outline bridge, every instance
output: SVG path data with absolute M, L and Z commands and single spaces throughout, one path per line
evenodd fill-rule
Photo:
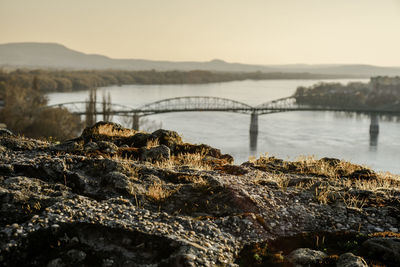
M 257 140 L 258 128 L 258 116 L 263 115 L 281 112 L 308 111 L 317 111 L 346 112 L 367 114 L 371 116 L 370 134 L 377 136 L 379 132 L 379 124 L 378 115 L 385 115 L 400 116 L 400 111 L 392 107 L 362 108 L 357 107 L 353 108 L 332 107 L 299 105 L 296 101 L 295 97 L 288 97 L 266 102 L 256 106 L 252 106 L 242 102 L 225 98 L 205 96 L 190 96 L 186 97 L 177 97 L 165 99 L 147 104 L 137 108 L 119 104 L 111 104 L 108 115 L 131 116 L 133 119 L 132 129 L 139 129 L 139 118 L 156 114 L 175 112 L 233 112 L 251 115 L 250 124 L 250 139 Z M 71 102 L 52 105 L 47 107 L 56 107 L 65 108 L 75 114 L 82 115 L 86 115 L 86 107 L 89 103 L 84 100 L 79 102 Z M 97 102 L 94 114 L 99 115 L 103 115 L 102 107 L 103 103 Z

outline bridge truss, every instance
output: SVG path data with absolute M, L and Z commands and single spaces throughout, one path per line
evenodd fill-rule
M 297 105 L 295 97 L 290 97 L 282 98 L 267 102 L 254 107 L 245 103 L 225 98 L 202 96 L 189 96 L 187 97 L 178 97 L 165 99 L 144 105 L 138 108 L 134 108 L 125 105 L 115 104 L 111 104 L 111 115 L 126 116 L 135 116 L 140 117 L 163 113 L 176 112 L 194 112 L 209 111 L 230 112 L 261 115 L 280 112 L 299 111 L 322 111 L 345 112 L 350 112 L 371 114 L 394 115 L 400 116 L 400 113 L 397 107 L 359 108 L 340 108 L 317 106 Z M 71 112 L 80 115 L 84 115 L 87 106 L 89 102 L 81 101 L 51 105 L 47 107 L 60 107 L 68 109 Z M 102 114 L 102 102 L 96 103 L 96 114 Z
M 253 107 L 244 103 L 237 101 L 225 98 L 201 96 L 192 96 L 188 97 L 178 97 L 166 99 L 147 104 L 143 106 L 138 109 L 138 113 L 145 116 L 159 113 L 176 112 L 205 111 L 221 111 L 242 113 L 249 114 L 253 111 Z

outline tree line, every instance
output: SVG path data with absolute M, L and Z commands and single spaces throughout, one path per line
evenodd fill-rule
M 311 79 L 334 78 L 339 78 L 344 76 L 303 73 L 272 73 L 252 72 L 248 73 L 230 72 L 217 72 L 197 70 L 191 71 L 124 71 L 110 70 L 102 71 L 98 70 L 90 71 L 43 70 L 23 70 L 19 69 L 8 73 L 0 70 L 0 90 L 6 85 L 17 85 L 24 88 L 28 88 L 32 85 L 32 81 L 36 76 L 38 89 L 42 92 L 60 92 L 80 90 L 86 90 L 91 88 L 114 85 L 143 84 L 195 84 L 224 82 L 251 79 L 253 80 L 276 79 Z
M 316 106 L 334 107 L 355 108 L 379 108 L 396 110 L 400 110 L 400 87 L 393 86 L 390 90 L 375 88 L 369 83 L 353 82 L 346 85 L 338 83 L 321 83 L 308 87 L 298 87 L 294 95 L 298 104 Z

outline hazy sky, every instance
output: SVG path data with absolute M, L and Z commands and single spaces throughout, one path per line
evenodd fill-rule
M 55 42 L 83 52 L 101 54 L 116 58 L 138 58 L 183 61 L 187 60 L 206 61 L 217 58 L 232 62 L 267 64 L 310 63 L 362 63 L 367 64 L 400 66 L 400 0 L 0 0 L 0 43 L 17 42 Z

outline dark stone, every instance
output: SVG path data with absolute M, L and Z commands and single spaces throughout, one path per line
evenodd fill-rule
M 127 144 L 129 147 L 133 147 L 138 148 L 145 147 L 150 140 L 154 140 L 157 138 L 153 135 L 148 133 L 138 133 L 121 141 L 123 144 Z
M 392 237 L 375 237 L 377 238 L 372 238 L 366 241 L 362 244 L 369 256 L 376 259 L 381 259 L 384 263 L 391 264 L 395 264 L 400 265 L 400 238 Z
M 367 180 L 376 179 L 377 177 L 376 173 L 373 171 L 369 169 L 360 169 L 362 170 L 357 170 L 352 173 L 349 175 L 347 176 L 351 179 L 356 179 Z
M 9 130 L 4 128 L 0 128 L 0 136 L 16 136 Z
M 118 148 L 118 146 L 111 142 L 105 141 L 101 141 L 97 142 L 98 145 L 100 150 L 103 152 L 111 154 L 115 154 L 117 152 Z
M 9 164 L 0 164 L 0 175 L 8 175 L 12 174 L 14 170 L 13 165 Z
M 296 265 L 305 266 L 309 266 L 313 264 L 319 263 L 323 258 L 327 257 L 327 254 L 323 252 L 309 249 L 310 248 L 300 248 L 291 252 L 286 258 L 288 260 L 292 263 Z
M 336 264 L 337 267 L 368 267 L 368 265 L 362 257 L 356 256 L 354 254 L 350 253 L 341 254 Z
M 168 160 L 170 157 L 170 150 L 167 146 L 163 145 L 159 145 L 161 146 L 153 147 L 148 149 L 144 149 L 140 157 L 141 160 L 145 161 L 156 162 L 154 161 Z
M 326 157 L 322 158 L 319 160 L 327 163 L 331 166 L 333 167 L 340 163 L 340 160 L 336 158 L 333 158 Z
M 182 144 L 182 140 L 178 133 L 174 131 L 164 130 L 165 129 L 160 129 L 155 131 L 151 134 L 154 136 L 159 140 L 159 144 L 164 145 L 165 145 L 171 149 L 172 150 L 174 150 L 176 144 Z

